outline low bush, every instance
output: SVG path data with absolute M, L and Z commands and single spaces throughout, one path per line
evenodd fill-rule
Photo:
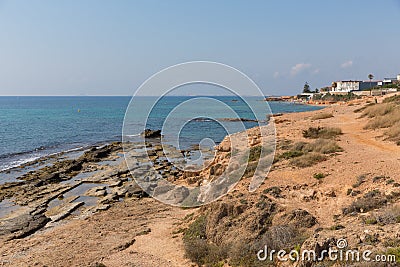
M 308 138 L 315 139 L 319 138 L 330 139 L 337 137 L 337 136 L 342 134 L 342 132 L 340 128 L 328 127 L 311 127 L 306 130 L 303 131 L 303 137 Z
M 343 150 L 335 141 L 331 140 L 321 139 L 317 139 L 317 140 L 304 146 L 303 151 L 312 152 L 316 152 L 324 154 L 329 154 L 343 151 Z
M 302 142 L 297 142 L 294 144 L 293 145 L 291 149 L 295 151 L 301 151 L 305 148 L 303 147 L 309 143 L 305 142 L 301 141 Z
M 318 153 L 311 152 L 311 153 L 304 154 L 303 156 L 298 157 L 291 159 L 290 163 L 295 166 L 303 168 L 305 167 L 309 167 L 317 163 L 325 161 L 327 159 L 326 156 L 322 155 Z
M 358 213 L 364 213 L 386 205 L 387 201 L 387 198 L 378 191 L 374 190 L 373 190 L 364 195 L 363 197 L 358 199 L 352 203 L 349 207 L 345 208 L 342 210 L 343 214 Z
M 261 148 L 263 148 L 259 145 L 260 146 L 255 146 L 250 148 L 248 162 L 258 161 L 260 158 L 261 152 Z
M 226 250 L 224 247 L 219 246 L 212 244 L 207 241 L 206 230 L 207 221 L 205 215 L 199 217 L 192 223 L 190 225 L 188 229 L 184 231 L 183 240 L 185 252 L 186 256 L 191 260 L 200 266 L 216 266 L 227 257 Z
M 317 120 L 330 118 L 334 117 L 332 113 L 321 113 L 317 114 L 311 117 L 311 120 Z
M 318 180 L 322 179 L 326 177 L 326 175 L 322 173 L 315 173 L 313 176 L 314 178 Z
M 249 163 L 248 163 L 244 172 L 243 177 L 252 177 L 254 174 L 257 168 L 258 164 L 258 162 L 251 162 Z
M 290 150 L 285 152 L 279 156 L 280 158 L 289 159 L 301 156 L 305 153 L 304 152 L 296 150 Z
M 275 186 L 273 187 L 271 187 L 264 190 L 263 191 L 264 194 L 269 194 L 277 198 L 280 197 L 281 197 L 281 193 L 282 191 L 279 187 Z
M 387 208 L 382 211 L 375 214 L 373 218 L 375 219 L 376 223 L 378 223 L 380 225 L 384 225 L 400 223 L 400 206 L 396 205 L 398 206 L 392 206 Z
M 279 250 L 281 249 L 292 250 L 295 246 L 300 245 L 300 247 L 307 238 L 304 231 L 301 231 L 295 227 L 291 225 L 278 225 L 274 226 L 271 226 L 268 230 L 262 237 L 260 240 L 261 247 L 267 245 L 269 249 Z
M 390 256 L 394 255 L 395 257 L 396 263 L 400 263 L 400 245 L 399 247 L 391 248 L 387 249 L 386 253 L 384 254 L 388 255 L 392 255 Z
M 256 252 L 264 247 L 266 244 L 252 245 L 250 243 L 242 242 L 237 242 L 239 243 L 232 244 L 228 255 L 230 260 L 229 261 L 230 266 L 238 267 L 247 266 L 257 267 L 268 266 L 274 266 L 274 263 L 268 260 L 264 261 L 258 260 Z

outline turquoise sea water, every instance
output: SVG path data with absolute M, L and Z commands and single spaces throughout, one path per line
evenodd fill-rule
M 100 143 L 121 140 L 123 122 L 126 109 L 132 97 L 127 96 L 115 97 L 85 97 L 0 97 L 0 170 L 5 170 L 47 155 Z M 149 115 L 140 112 L 141 108 L 130 118 L 126 126 L 130 134 L 135 135 L 145 128 L 160 129 L 167 115 L 179 104 L 192 97 L 169 96 L 161 99 Z M 210 138 L 217 142 L 221 141 L 226 134 L 226 130 L 214 121 L 196 120 L 186 124 L 180 135 L 180 143 L 184 148 L 206 137 Z M 253 113 L 243 101 L 230 96 L 224 97 L 213 97 L 230 106 L 241 118 L 254 119 L 255 117 Z M 304 111 L 319 109 L 315 107 L 288 103 L 271 102 L 270 106 L 273 113 L 280 113 Z M 268 111 L 264 109 L 265 104 L 260 98 L 245 98 L 263 119 Z M 213 114 L 217 118 L 231 117 L 229 113 L 225 113 L 217 106 L 206 106 L 208 114 Z M 137 103 L 146 107 L 156 102 L 154 97 L 141 97 Z M 255 126 L 256 122 L 243 122 L 246 128 Z M 178 117 L 186 118 L 185 112 L 181 112 Z M 148 117 L 147 125 L 143 125 L 144 117 Z M 232 122 L 232 126 L 241 125 L 241 122 Z M 166 138 L 171 133 L 165 130 Z

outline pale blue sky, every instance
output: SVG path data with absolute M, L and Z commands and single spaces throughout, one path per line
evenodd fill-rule
M 216 61 L 230 65 L 246 73 L 261 87 L 265 94 L 294 94 L 300 90 L 307 80 L 313 88 L 331 84 L 331 80 L 346 79 L 366 79 L 369 72 L 380 78 L 394 76 L 400 72 L 400 0 L 348 0 L 322 1 L 318 0 L 240 1 L 161 1 L 80 1 L 76 0 L 54 1 L 4 1 L 0 0 L 0 95 L 131 95 L 138 86 L 154 73 L 173 64 L 196 60 Z

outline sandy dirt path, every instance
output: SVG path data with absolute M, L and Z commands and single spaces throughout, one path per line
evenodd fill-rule
M 129 200 L 115 204 L 107 211 L 98 213 L 86 219 L 70 219 L 55 227 L 43 230 L 27 238 L 5 242 L 0 248 L 0 266 L 94 266 L 98 263 L 103 263 L 107 266 L 191 266 L 184 257 L 183 246 L 181 238 L 172 238 L 175 227 L 185 216 L 193 211 L 168 206 L 149 198 L 138 200 Z

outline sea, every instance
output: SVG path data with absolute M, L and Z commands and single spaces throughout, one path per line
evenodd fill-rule
M 135 97 L 135 101 L 131 101 L 131 96 L 1 96 L 0 101 L 0 172 L 9 170 L 38 159 L 64 152 L 79 150 L 95 145 L 122 140 L 123 132 L 128 138 L 137 136 L 144 128 L 157 129 L 162 129 L 169 114 L 179 105 L 197 97 L 189 96 L 170 96 L 159 99 L 152 97 Z M 284 102 L 268 102 L 270 110 L 265 108 L 266 104 L 263 98 L 257 97 L 248 97 L 244 100 L 234 96 L 208 96 L 213 99 L 228 106 L 236 113 L 238 118 L 248 119 L 249 121 L 225 121 L 232 126 L 231 131 L 239 130 L 243 127 L 248 128 L 256 126 L 257 122 L 251 120 L 262 118 L 261 123 L 267 123 L 267 115 L 271 113 L 282 113 L 308 111 L 319 109 L 320 107 Z M 187 148 L 205 138 L 211 138 L 216 144 L 221 141 L 227 133 L 226 129 L 218 121 L 202 118 L 201 114 L 194 119 L 192 119 L 196 105 L 189 105 L 189 109 L 187 108 L 175 113 L 181 119 L 187 119 L 187 123 L 180 129 L 179 143 L 182 148 Z M 224 112 L 220 105 L 210 104 L 206 106 L 207 114 L 215 118 L 228 119 L 232 118 L 232 112 Z M 135 111 L 124 124 L 125 114 L 130 103 L 135 105 Z M 174 138 L 173 128 L 164 127 L 168 130 L 163 130 L 166 140 Z M 150 114 L 139 111 L 151 109 Z

